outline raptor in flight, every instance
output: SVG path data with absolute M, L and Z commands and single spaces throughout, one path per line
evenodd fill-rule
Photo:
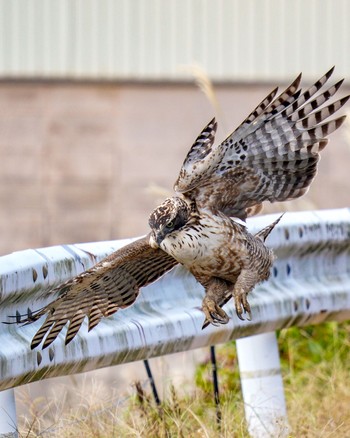
M 299 88 L 301 74 L 296 78 L 289 87 L 276 98 L 277 87 L 264 99 L 234 132 L 221 143 L 215 145 L 214 140 L 217 124 L 214 119 L 203 129 L 188 153 L 174 187 L 176 195 L 166 200 L 150 214 L 149 223 L 151 230 L 148 236 L 135 241 L 112 254 L 90 269 L 52 290 L 60 296 L 42 309 L 28 315 L 22 322 L 30 323 L 46 315 L 46 319 L 34 337 L 30 347 L 35 348 L 43 341 L 43 349 L 53 342 L 67 322 L 66 343 L 71 342 L 87 315 L 90 331 L 104 317 L 133 304 L 141 288 L 156 280 L 179 263 L 185 266 L 205 288 L 205 295 L 202 306 L 206 319 L 205 324 L 226 324 L 229 318 L 221 307 L 233 297 L 237 314 L 241 319 L 243 312 L 251 313 L 247 296 L 256 284 L 267 279 L 274 259 L 272 251 L 265 246 L 264 241 L 278 221 L 253 236 L 236 218 L 243 220 L 259 211 L 264 201 L 284 201 L 300 197 L 306 192 L 316 174 L 319 153 L 327 144 L 327 137 L 343 123 L 345 116 L 325 121 L 345 104 L 349 96 L 328 104 L 343 82 L 324 88 L 334 69 L 332 69 L 305 91 Z

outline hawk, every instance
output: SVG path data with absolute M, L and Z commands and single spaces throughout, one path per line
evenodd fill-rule
M 202 131 L 186 156 L 174 187 L 176 195 L 167 199 L 152 212 L 149 219 L 150 233 L 115 252 L 90 269 L 57 287 L 51 292 L 60 296 L 42 309 L 23 316 L 22 322 L 28 324 L 46 315 L 44 322 L 33 338 L 31 348 L 37 347 L 43 340 L 43 349 L 55 340 L 65 325 L 69 323 L 65 339 L 66 345 L 73 339 L 87 315 L 89 331 L 96 326 L 102 318 L 133 304 L 141 288 L 155 281 L 179 263 L 186 267 L 203 286 L 205 291 L 202 307 L 205 317 L 204 327 L 209 324 L 226 324 L 229 319 L 222 307 L 232 298 L 239 318 L 245 313 L 250 317 L 250 308 L 247 296 L 257 283 L 267 280 L 274 258 L 273 252 L 263 243 L 279 219 L 255 235 L 250 234 L 242 221 L 261 210 L 263 201 L 277 202 L 298 198 L 306 192 L 316 174 L 320 151 L 327 145 L 327 136 L 341 126 L 346 116 L 325 121 L 346 103 L 348 96 L 328 104 L 328 100 L 340 89 L 343 80 L 329 87 L 323 87 L 333 73 L 334 67 L 304 92 L 300 87 L 301 74 L 276 98 L 277 88 L 270 92 L 238 128 L 219 144 L 214 144 L 217 123 L 213 118 Z

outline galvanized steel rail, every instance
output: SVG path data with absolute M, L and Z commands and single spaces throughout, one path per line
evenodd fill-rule
M 271 332 L 286 327 L 350 319 L 350 209 L 286 213 L 266 243 L 275 250 L 277 257 L 270 280 L 258 286 L 251 295 L 252 321 L 240 321 L 236 316 L 231 302 L 225 308 L 232 320 L 225 326 L 201 329 L 204 317 L 200 309 L 203 287 L 182 267 L 176 267 L 157 282 L 143 289 L 135 305 L 101 321 L 99 325 L 88 334 L 86 323 L 72 342 L 66 348 L 63 334 L 46 350 L 30 351 L 30 341 L 41 322 L 25 326 L 0 324 L 0 391 L 34 381 L 56 376 L 62 376 L 127 362 L 213 345 L 248 336 Z M 54 298 L 49 291 L 57 284 L 85 270 L 129 241 L 124 240 L 86 244 L 68 245 L 17 252 L 0 258 L 0 321 L 9 321 L 8 316 L 40 308 Z M 251 350 L 249 346 L 258 340 L 258 345 L 263 345 L 267 337 L 239 340 L 238 347 L 242 382 L 250 431 L 253 436 L 263 436 L 259 428 L 262 418 L 271 417 L 262 428 L 270 434 L 276 417 L 285 418 L 282 381 L 277 379 L 272 385 L 280 388 L 274 405 L 267 408 L 265 400 L 259 401 L 261 410 L 251 405 L 254 389 L 253 381 L 275 378 L 280 379 L 278 356 L 263 363 L 261 356 L 267 352 Z M 275 215 L 252 218 L 247 224 L 255 232 L 275 219 Z M 0 435 L 7 431 L 2 426 L 1 401 L 8 393 L 0 393 Z

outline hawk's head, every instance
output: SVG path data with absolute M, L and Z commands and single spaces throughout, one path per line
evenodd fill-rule
M 191 207 L 186 201 L 178 197 L 171 197 L 173 198 L 168 198 L 152 212 L 149 218 L 149 224 L 152 231 L 150 239 L 150 245 L 154 248 L 158 248 L 163 239 L 169 234 L 180 229 L 186 225 L 190 218 L 191 212 Z

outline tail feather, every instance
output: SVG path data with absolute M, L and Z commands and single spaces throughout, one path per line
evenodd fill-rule
M 266 239 L 267 238 L 274 228 L 279 222 L 285 213 L 283 213 L 272 223 L 255 234 L 255 237 L 261 239 L 264 243 Z

